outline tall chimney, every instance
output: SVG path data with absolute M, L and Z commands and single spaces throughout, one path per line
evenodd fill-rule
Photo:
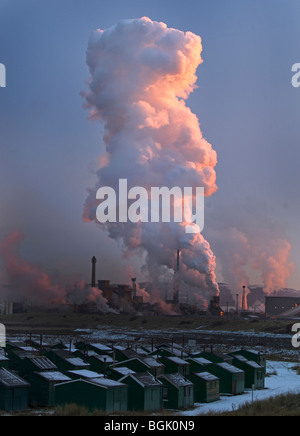
M 92 261 L 92 274 L 91 283 L 91 287 L 96 287 L 96 264 L 97 260 L 95 256 L 93 256 Z
M 177 253 L 177 261 L 176 270 L 174 276 L 174 283 L 173 298 L 173 302 L 174 304 L 178 304 L 179 300 L 179 277 L 180 259 L 180 251 L 178 248 Z
M 242 311 L 246 310 L 245 309 L 245 286 L 243 286 L 242 302 Z
M 137 295 L 136 280 L 136 278 L 133 278 L 131 279 L 132 281 L 133 297 L 134 299 Z

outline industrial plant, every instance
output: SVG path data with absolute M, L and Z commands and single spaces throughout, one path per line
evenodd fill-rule
M 180 267 L 180 249 L 176 250 L 176 262 L 173 273 L 173 279 L 167 283 L 155 284 L 151 282 L 139 281 L 137 277 L 130 277 L 129 283 L 116 284 L 104 277 L 97 277 L 97 259 L 94 255 L 91 259 L 91 275 L 89 280 L 65 286 L 65 296 L 59 302 L 55 301 L 39 304 L 33 300 L 20 298 L 13 284 L 2 286 L 3 293 L 0 300 L 0 314 L 5 315 L 17 313 L 39 311 L 52 311 L 82 313 L 97 313 L 136 314 L 148 316 L 155 315 L 228 317 L 242 317 L 255 316 L 287 318 L 292 317 L 299 317 L 300 311 L 300 299 L 296 290 L 283 290 L 277 294 L 265 296 L 263 287 L 257 286 L 242 286 L 239 293 L 232 291 L 227 283 L 218 283 L 219 291 L 218 295 L 212 290 L 210 299 L 201 298 L 197 299 L 188 298 L 186 291 L 181 288 Z M 199 295 L 202 296 L 202 289 L 198 289 Z M 7 298 L 10 294 L 12 298 Z

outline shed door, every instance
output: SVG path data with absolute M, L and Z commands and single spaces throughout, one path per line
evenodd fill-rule
M 113 394 L 114 399 L 113 410 L 116 411 L 121 411 L 122 409 L 122 393 L 121 388 L 115 388 L 114 391 L 114 396 Z

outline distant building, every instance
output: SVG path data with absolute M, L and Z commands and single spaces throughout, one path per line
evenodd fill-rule
M 266 297 L 265 300 L 265 307 L 266 315 L 269 316 L 278 316 L 298 307 L 300 308 L 300 296 L 298 297 L 283 297 L 274 296 L 270 297 Z

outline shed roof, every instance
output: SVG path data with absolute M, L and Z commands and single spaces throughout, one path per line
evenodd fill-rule
M 84 369 L 80 370 L 74 370 L 68 371 L 68 374 L 70 374 L 85 378 L 92 379 L 98 378 L 102 378 L 105 376 L 102 374 L 100 374 L 96 372 Z
M 225 362 L 220 362 L 222 363 L 215 363 L 214 365 L 218 366 L 227 371 L 231 373 L 244 373 L 244 371 Z
M 208 360 L 204 358 L 199 357 L 196 357 L 192 358 L 188 358 L 187 361 L 190 362 L 191 362 L 191 361 L 196 363 L 200 365 L 206 365 L 211 364 L 211 361 Z
M 35 372 L 33 373 L 48 381 L 61 382 L 71 381 L 71 378 L 62 373 L 58 371 L 44 371 L 40 372 Z
M 112 369 L 117 372 L 121 375 L 135 374 L 135 371 L 132 370 L 126 367 L 116 367 Z
M 212 374 L 208 372 L 202 372 L 200 373 L 194 373 L 194 375 L 208 382 L 221 380 L 219 378 Z
M 105 388 L 116 387 L 121 387 L 126 385 L 120 381 L 116 381 L 111 379 L 105 378 L 93 378 L 95 379 L 91 379 L 90 381 L 100 386 Z
M 112 348 L 100 343 L 91 343 L 90 346 L 97 349 L 98 350 L 102 352 L 111 352 L 112 350 Z
M 176 387 L 182 387 L 191 386 L 194 384 L 188 380 L 178 373 L 174 374 L 165 374 L 159 377 L 161 379 L 166 380 Z
M 46 357 L 44 356 L 29 356 L 31 357 L 26 357 L 26 360 L 28 360 L 32 362 L 36 367 L 42 370 L 51 369 L 57 369 L 57 366 Z
M 172 356 L 168 357 L 165 357 L 165 359 L 171 361 L 171 362 L 176 364 L 179 365 L 183 366 L 183 365 L 187 366 L 185 365 L 190 365 L 190 363 L 189 362 L 178 357 Z
M 153 375 L 148 372 L 144 372 L 146 373 L 142 373 L 130 374 L 119 380 L 126 383 L 125 379 L 126 380 L 129 376 L 131 378 L 144 388 L 149 387 L 153 387 L 160 386 L 162 385 L 160 381 L 156 379 Z
M 31 386 L 27 382 L 17 375 L 11 371 L 6 369 L 7 368 L 0 368 L 0 384 L 5 387 L 9 388 L 20 387 L 27 387 Z
M 71 384 L 78 384 L 82 383 L 97 386 L 101 388 L 107 389 L 111 387 L 123 387 L 127 386 L 119 381 L 118 382 L 110 379 L 98 378 L 94 378 L 96 379 L 91 379 L 87 380 L 83 379 L 72 380 L 60 383 L 55 386 L 61 386 Z

